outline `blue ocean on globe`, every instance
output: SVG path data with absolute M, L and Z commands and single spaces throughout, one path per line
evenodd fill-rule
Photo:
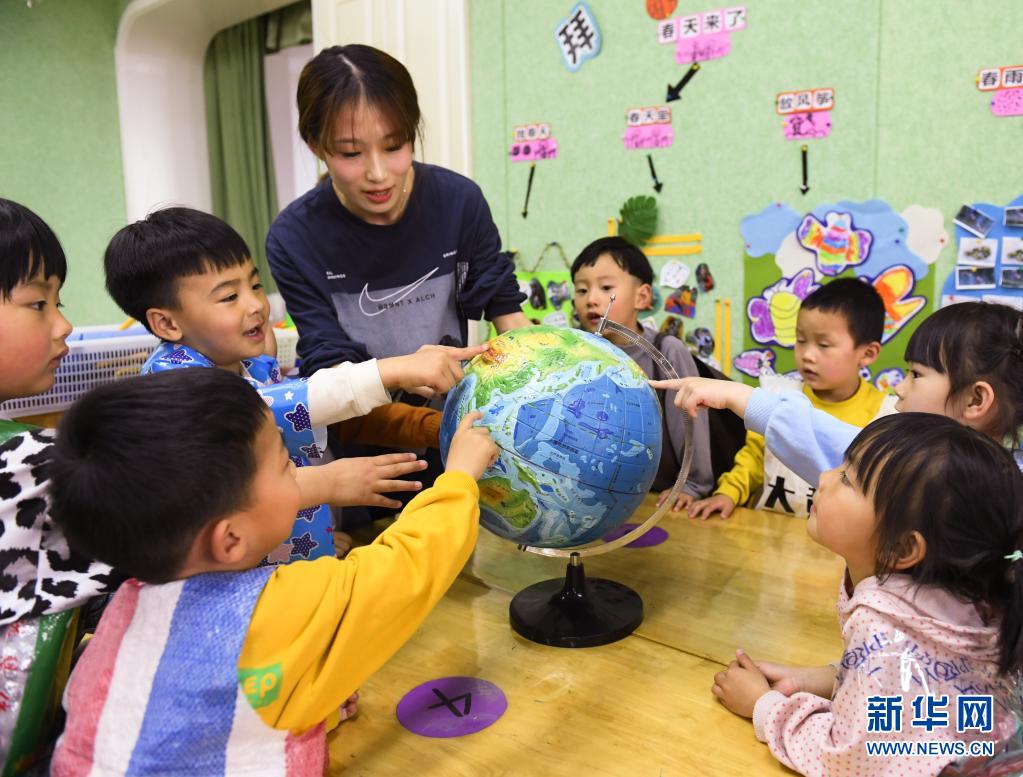
M 553 548 L 572 547 L 592 542 L 620 526 L 635 512 L 649 489 L 659 465 L 662 440 L 661 406 L 643 371 L 626 353 L 602 337 L 582 331 L 548 326 L 536 326 L 514 330 L 490 341 L 490 350 L 474 359 L 465 369 L 465 377 L 447 397 L 440 431 L 441 455 L 446 459 L 449 443 L 463 415 L 478 409 L 500 451 L 498 460 L 479 480 L 481 521 L 489 531 L 522 545 Z

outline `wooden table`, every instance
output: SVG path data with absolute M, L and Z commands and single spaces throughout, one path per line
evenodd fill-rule
M 663 545 L 644 549 L 625 548 L 585 562 L 587 575 L 609 577 L 634 587 L 645 599 L 645 621 L 634 635 L 609 646 L 571 650 L 538 645 L 517 636 L 508 625 L 508 606 L 514 593 L 537 580 L 563 575 L 565 562 L 524 553 L 483 531 L 473 559 L 416 635 L 361 689 L 360 714 L 329 736 L 333 775 L 413 775 L 453 777 L 595 775 L 608 777 L 789 774 L 754 737 L 751 724 L 721 708 L 709 691 L 713 676 L 741 645 L 755 657 L 820 664 L 838 657 L 841 647 L 834 605 L 843 563 L 805 536 L 805 520 L 739 509 L 730 520 L 697 521 L 670 515 L 662 524 L 671 536 Z M 428 739 L 408 732 L 396 721 L 395 706 L 404 694 L 427 679 L 465 674 L 495 682 L 508 697 L 508 710 L 494 725 L 473 735 L 449 739 Z

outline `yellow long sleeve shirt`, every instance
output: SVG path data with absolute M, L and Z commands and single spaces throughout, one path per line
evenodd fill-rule
M 765 441 L 762 435 L 748 430 L 745 444 L 736 455 L 733 468 L 721 476 L 714 493 L 727 495 L 738 505 L 744 505 L 764 484 L 764 457 Z M 859 388 L 849 399 L 839 402 L 827 402 L 820 399 L 806 384 L 802 385 L 802 391 L 814 407 L 828 413 L 842 421 L 862 428 L 875 419 L 881 410 L 886 395 L 861 378 Z
M 298 733 L 324 722 L 371 675 L 381 667 L 417 629 L 454 580 L 472 552 L 477 537 L 479 515 L 477 483 L 465 473 L 451 472 L 441 475 L 433 487 L 422 492 L 405 507 L 398 520 L 369 545 L 352 550 L 345 559 L 324 558 L 282 566 L 273 572 L 257 601 L 238 663 L 239 683 L 259 717 L 271 727 Z

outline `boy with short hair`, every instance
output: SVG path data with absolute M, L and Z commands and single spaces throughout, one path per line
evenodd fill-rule
M 430 396 L 447 391 L 463 376 L 459 362 L 483 351 L 486 346 L 459 349 L 428 345 L 411 355 L 321 369 L 307 379 L 285 380 L 275 358 L 266 354 L 266 344 L 272 340 L 268 300 L 245 242 L 235 230 L 215 216 L 191 208 L 175 207 L 156 211 L 144 219 L 122 228 L 112 239 L 105 253 L 106 287 L 119 306 L 163 341 L 143 367 L 143 373 L 191 367 L 219 367 L 243 376 L 258 391 L 274 415 L 292 460 L 299 466 L 322 463 L 327 447 L 326 426 L 370 411 L 391 401 L 387 390 L 403 389 Z M 351 486 L 342 505 L 376 505 L 400 510 L 401 503 L 383 496 L 384 492 L 420 490 L 422 483 L 395 478 L 424 469 L 426 464 L 408 452 L 345 460 L 352 469 Z M 329 507 L 322 505 L 299 513 L 291 536 L 267 557 L 268 564 L 335 554 L 333 523 Z M 342 548 L 350 543 L 348 536 L 338 534 Z
M 477 480 L 497 455 L 486 428 L 472 426 L 481 414 L 467 415 L 451 441 L 445 474 L 411 501 L 394 524 L 369 545 L 355 549 L 344 559 L 331 558 L 274 567 L 259 566 L 261 560 L 289 534 L 296 511 L 303 505 L 333 501 L 330 482 L 314 468 L 294 469 L 269 410 L 244 382 L 223 370 L 181 370 L 138 377 L 99 387 L 81 399 L 63 418 L 52 462 L 53 516 L 74 548 L 136 576 L 120 588 L 76 667 L 65 695 L 67 722 L 52 761 L 52 774 L 216 774 L 257 773 L 322 775 L 326 765 L 325 720 L 414 633 L 469 557 L 476 539 L 479 513 Z
M 796 325 L 795 361 L 801 380 L 794 380 L 781 376 L 761 376 L 761 387 L 776 392 L 787 390 L 802 391 L 814 406 L 841 420 L 862 428 L 878 417 L 894 412 L 895 397 L 888 397 L 862 378 L 860 370 L 875 361 L 880 352 L 885 316 L 884 302 L 872 285 L 854 278 L 839 278 L 820 287 L 801 302 Z M 800 516 L 808 515 L 816 489 L 787 468 L 767 449 L 762 435 L 748 431 L 746 444 L 736 456 L 733 469 L 721 476 L 713 495 L 692 505 L 689 512 L 692 517 L 706 518 L 717 512 L 727 519 L 736 506 L 752 501 L 750 506 Z
M 698 376 L 697 366 L 686 345 L 674 336 L 658 337 L 656 330 L 640 325 L 637 312 L 651 308 L 653 271 L 646 257 L 639 248 L 620 237 L 606 237 L 594 241 L 584 248 L 571 266 L 576 314 L 585 330 L 593 333 L 607 310 L 612 292 L 617 296 L 607 319 L 645 337 L 652 344 L 659 339 L 659 349 L 681 378 Z M 668 391 L 664 403 L 664 439 L 659 467 L 651 488 L 661 491 L 658 506 L 666 500 L 679 474 L 683 455 L 685 415 L 673 403 L 675 391 Z M 714 482 L 711 465 L 708 419 L 706 412 L 692 420 L 694 449 L 689 475 L 682 492 L 670 509 L 678 511 L 710 492 Z M 612 332 L 607 337 L 626 352 L 650 378 L 658 377 L 653 359 L 640 347 L 624 342 Z

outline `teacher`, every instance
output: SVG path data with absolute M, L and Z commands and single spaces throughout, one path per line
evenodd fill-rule
M 365 45 L 352 44 L 324 49 L 303 68 L 297 91 L 300 136 L 327 168 L 325 179 L 282 211 L 269 229 L 266 246 L 270 269 L 300 334 L 298 349 L 301 375 L 342 363 L 408 354 L 427 344 L 466 345 L 468 321 L 485 317 L 501 332 L 530 324 L 519 306 L 526 296 L 520 292 L 512 263 L 500 253 L 500 238 L 484 196 L 474 181 L 445 168 L 413 161 L 416 138 L 422 138 L 422 119 L 415 88 L 407 69 L 389 54 Z

